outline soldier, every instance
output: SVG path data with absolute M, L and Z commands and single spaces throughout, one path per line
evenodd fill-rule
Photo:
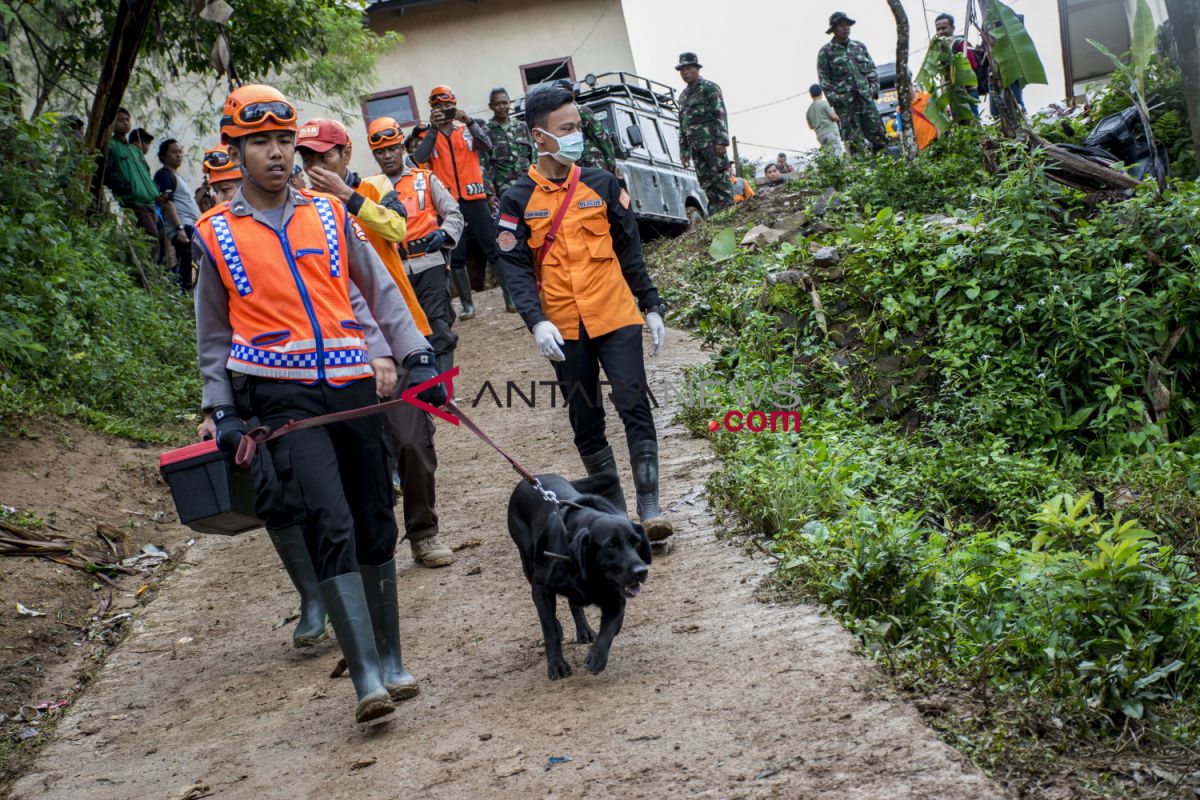
M 525 122 L 510 118 L 511 102 L 507 89 L 496 88 L 491 91 L 488 104 L 493 113 L 493 118 L 487 121 L 485 128 L 492 142 L 492 149 L 485 154 L 483 159 L 490 192 L 489 200 L 493 207 L 493 215 L 498 207 L 500 198 L 510 186 L 523 176 L 535 158 L 535 148 Z
M 687 86 L 679 95 L 679 118 L 680 124 L 679 141 L 682 163 L 686 167 L 694 163 L 699 180 L 707 195 L 710 213 L 732 205 L 733 196 L 728 177 L 729 162 L 726 155 L 729 142 L 726 110 L 721 90 L 716 84 L 700 77 L 701 66 L 695 53 L 686 52 L 681 54 L 676 68 Z
M 880 92 L 880 84 L 874 63 L 864 44 L 850 39 L 850 29 L 856 22 L 841 11 L 830 16 L 829 32 L 834 38 L 819 50 L 817 62 L 819 80 L 829 101 L 840 120 L 843 142 L 854 149 L 862 148 L 864 138 L 874 152 L 884 150 L 887 145 L 883 123 L 875 104 Z

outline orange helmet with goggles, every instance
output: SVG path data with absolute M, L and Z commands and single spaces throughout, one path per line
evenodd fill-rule
M 206 150 L 202 166 L 203 172 L 207 177 L 210 184 L 223 181 L 242 179 L 242 172 L 237 161 L 224 145 Z
M 435 86 L 430 92 L 429 99 L 429 105 L 445 103 L 456 103 L 456 98 L 453 91 L 449 86 L 444 85 Z
M 222 143 L 257 132 L 284 131 L 297 132 L 297 113 L 295 107 L 276 89 L 266 85 L 252 84 L 239 87 L 230 93 L 223 106 L 220 129 Z
M 373 120 L 368 127 L 368 141 L 370 149 L 374 150 L 386 147 L 402 142 L 404 137 L 404 133 L 400 125 L 394 118 L 385 116 Z

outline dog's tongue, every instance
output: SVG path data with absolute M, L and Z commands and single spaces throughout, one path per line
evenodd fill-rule
M 641 583 L 636 583 L 625 588 L 631 598 L 636 597 L 640 594 L 642 587 Z

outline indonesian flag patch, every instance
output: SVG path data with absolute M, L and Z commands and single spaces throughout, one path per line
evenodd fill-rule
M 518 221 L 515 217 L 507 214 L 500 214 L 498 223 L 498 227 L 510 230 L 516 230 Z

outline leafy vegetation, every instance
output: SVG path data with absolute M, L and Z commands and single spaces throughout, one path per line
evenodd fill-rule
M 194 2 L 159 3 L 152 24 L 154 33 L 143 40 L 138 67 L 130 86 L 131 102 L 160 110 L 164 120 L 202 112 L 203 121 L 211 127 L 211 103 L 195 103 L 196 98 L 165 91 L 167 85 L 188 86 L 220 95 L 228 88 L 213 72 L 211 57 L 219 36 L 225 36 L 232 66 L 240 82 L 272 81 L 289 96 L 300 99 L 335 98 L 354 108 L 373 80 L 376 58 L 401 40 L 397 33 L 376 34 L 363 25 L 364 2 L 357 0 L 260 0 L 253 3 L 237 3 L 226 27 L 199 18 Z M 83 0 L 20 0 L 0 6 L 0 21 L 9 35 L 16 81 L 26 89 L 35 117 L 45 110 L 70 110 L 82 115 L 96 88 L 96 80 L 108 46 L 107 32 L 112 31 L 117 5 Z
M 767 250 L 727 252 L 734 232 L 718 231 L 711 247 L 723 260 L 678 255 L 687 244 L 666 245 L 654 257 L 670 303 L 715 351 L 696 377 L 710 388 L 684 412 L 694 430 L 711 438 L 725 462 L 709 488 L 779 560 L 778 582 L 789 591 L 824 603 L 906 684 L 928 693 L 950 694 L 982 709 L 968 721 L 944 722 L 959 745 L 995 771 L 1041 770 L 1065 751 L 1080 765 L 1080 741 L 1100 757 L 1080 773 L 1091 790 L 1133 791 L 1134 763 L 1188 762 L 1200 741 L 1200 539 L 1200 421 L 1194 401 L 1200 341 L 1200 255 L 1193 243 L 1200 218 L 1200 186 L 1179 182 L 1160 199 L 1149 185 L 1120 201 L 1101 203 L 1049 183 L 1039 156 L 1018 144 L 1001 147 L 995 176 L 980 169 L 979 133 L 959 128 L 915 162 L 840 163 L 820 158 L 801 184 L 810 201 L 833 186 L 840 190 L 824 217 L 794 240 Z M 792 409 L 805 417 L 800 432 L 710 433 L 707 423 L 729 409 Z M 815 264 L 810 254 L 817 246 L 837 245 L 840 264 Z M 821 314 L 803 283 L 785 276 L 810 275 L 820 299 Z M 1151 794 L 1170 789 L 1152 778 L 1136 791 Z
M 199 391 L 191 305 L 161 268 L 155 266 L 132 221 L 87 216 L 86 175 L 94 165 L 82 157 L 77 142 L 50 114 L 30 121 L 4 114 L 0 119 L 0 294 L 0 419 L 46 408 L 73 414 L 118 432 L 152 435 L 148 430 L 194 406 Z M 143 268 L 147 287 L 140 286 Z

